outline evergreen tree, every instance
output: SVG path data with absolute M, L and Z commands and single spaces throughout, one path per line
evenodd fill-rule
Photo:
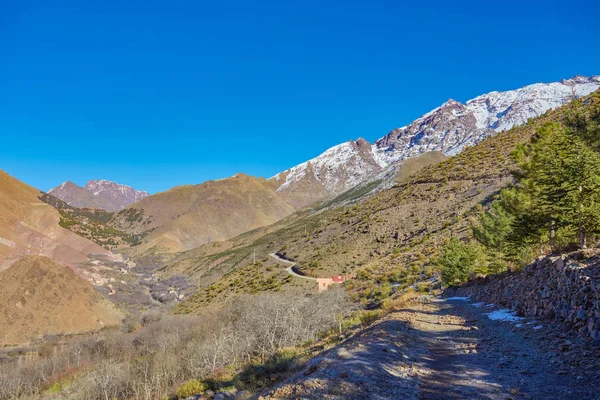
M 495 201 L 491 204 L 490 209 L 480 214 L 476 225 L 472 226 L 473 234 L 476 240 L 487 248 L 494 251 L 500 252 L 504 252 L 507 245 L 507 238 L 512 230 L 512 225 L 514 218 L 502 205 L 499 201 Z
M 443 282 L 447 284 L 454 284 L 464 282 L 478 274 L 484 274 L 488 273 L 485 257 L 480 247 L 472 244 L 466 244 L 453 237 L 449 242 L 442 250 L 440 255 L 436 262 L 437 265 L 440 269 Z
M 511 242 L 532 244 L 537 240 L 543 246 L 543 237 L 547 237 L 551 246 L 555 245 L 554 240 L 558 229 L 569 230 L 575 228 L 578 233 L 577 241 L 580 248 L 585 248 L 587 236 L 600 232 L 600 156 L 584 142 L 583 133 L 589 132 L 587 119 L 572 118 L 571 129 L 566 129 L 557 123 L 550 123 L 541 128 L 528 148 L 518 149 L 515 153 L 519 168 L 515 176 L 518 180 L 514 190 L 506 190 L 502 195 L 505 208 L 513 215 L 512 229 L 506 236 Z

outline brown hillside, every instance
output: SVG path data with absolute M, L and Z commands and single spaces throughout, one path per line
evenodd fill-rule
M 295 209 L 275 193 L 275 184 L 260 178 L 256 178 L 242 174 L 238 174 L 230 178 L 217 181 L 209 181 L 200 185 L 176 187 L 168 191 L 151 196 L 116 214 L 109 224 L 131 234 L 142 235 L 147 234 L 142 244 L 132 249 L 134 255 L 148 252 L 167 253 L 191 249 L 208 242 L 226 240 L 249 230 L 271 224 L 292 213 Z
M 107 326 L 119 324 L 123 316 L 120 311 L 89 284 L 79 277 L 69 268 L 43 256 L 29 256 L 21 259 L 0 274 L 0 340 L 3 345 L 28 343 L 33 339 L 46 334 L 68 334 L 95 331 Z
M 42 192 L 23 183 L 4 172 L 0 170 L 0 271 L 25 255 L 36 254 L 47 256 L 60 262 L 70 265 L 88 260 L 87 254 L 109 254 L 106 250 L 95 244 L 59 226 L 60 214 L 56 209 L 40 200 Z
M 437 164 L 449 158 L 439 151 L 433 151 L 431 152 L 427 152 L 417 157 L 411 158 L 403 161 L 397 173 L 396 178 L 396 182 L 401 182 L 405 180 L 412 175 L 424 168 L 428 166 Z

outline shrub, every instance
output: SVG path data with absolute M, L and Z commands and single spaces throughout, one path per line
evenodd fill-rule
M 180 386 L 176 391 L 176 393 L 179 399 L 184 399 L 191 396 L 204 393 L 205 390 L 207 390 L 207 385 L 197 379 L 193 379 L 186 382 Z
M 368 326 L 377 320 L 381 315 L 381 310 L 367 310 L 361 312 L 359 317 L 361 325 L 364 327 Z
M 485 273 L 486 271 L 484 256 L 480 248 L 474 245 L 466 244 L 453 237 L 448 244 L 442 249 L 441 254 L 436 263 L 440 267 L 443 282 L 450 285 L 464 282 L 478 273 Z

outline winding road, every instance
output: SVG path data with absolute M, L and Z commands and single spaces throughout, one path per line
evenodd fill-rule
M 295 263 L 290 261 L 282 258 L 280 257 L 276 254 L 272 253 L 268 255 L 270 256 L 279 262 L 290 265 L 284 270 L 287 272 L 291 275 L 295 277 L 314 281 L 317 281 L 317 279 L 312 277 L 301 275 L 297 273 L 293 270 L 293 267 L 297 264 Z

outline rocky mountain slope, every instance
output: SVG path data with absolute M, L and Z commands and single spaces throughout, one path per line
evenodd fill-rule
M 27 343 L 36 338 L 49 334 L 68 334 L 95 331 L 121 322 L 123 315 L 115 306 L 69 268 L 43 256 L 26 256 L 0 273 L 0 341 L 3 345 Z
M 133 254 L 142 254 L 150 250 L 154 253 L 168 253 L 188 250 L 208 242 L 225 240 L 252 229 L 271 224 L 294 212 L 294 208 L 275 193 L 276 185 L 272 182 L 238 173 L 230 178 L 214 181 L 209 181 L 199 185 L 188 185 L 174 188 L 168 191 L 150 196 L 135 204 L 115 214 L 109 224 L 129 234 L 145 236 L 141 244 L 132 249 Z
M 49 190 L 48 193 L 72 206 L 80 208 L 90 207 L 99 208 L 111 212 L 118 211 L 132 204 L 141 200 L 149 195 L 147 192 L 133 189 L 132 187 L 116 183 L 106 180 L 90 180 L 83 188 L 69 181 L 65 182 L 59 186 Z
M 437 108 L 427 113 L 407 126 L 393 130 L 372 145 L 363 139 L 347 142 L 333 147 L 316 157 L 281 173 L 272 178 L 279 183 L 278 192 L 297 207 L 340 194 L 400 161 L 431 151 L 440 151 L 447 155 L 453 155 L 495 134 L 523 124 L 529 120 L 567 103 L 575 97 L 582 97 L 600 88 L 600 76 L 586 77 L 576 77 L 558 82 L 533 84 L 519 89 L 502 92 L 490 92 L 463 103 L 451 99 Z
M 28 255 L 43 255 L 68 265 L 72 265 L 89 260 L 88 254 L 103 254 L 111 257 L 109 252 L 96 244 L 60 226 L 61 215 L 56 209 L 40 200 L 42 192 L 21 182 L 4 172 L 0 170 L 0 270 L 10 265 L 23 256 Z

